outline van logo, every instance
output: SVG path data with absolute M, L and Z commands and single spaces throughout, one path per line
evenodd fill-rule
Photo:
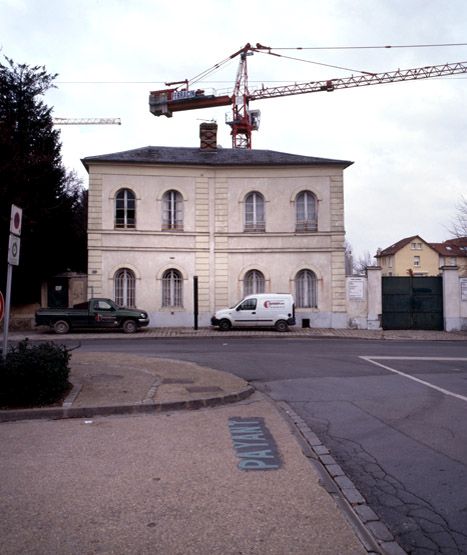
M 268 308 L 281 307 L 285 305 L 284 301 L 273 301 L 267 300 L 263 302 L 264 308 Z

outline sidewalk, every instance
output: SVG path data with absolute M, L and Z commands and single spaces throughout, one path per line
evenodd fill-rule
M 378 553 L 400 555 L 404 553 L 312 431 L 287 405 L 277 406 L 243 380 L 229 374 L 187 362 L 115 353 L 80 353 L 78 349 L 72 353 L 70 378 L 74 386 L 61 407 L 0 411 L 0 464 L 3 474 L 0 495 L 4 501 L 0 529 L 4 553 L 77 553 L 112 553 L 211 554 L 320 554 L 327 555 Z M 134 418 L 102 418 L 113 415 L 134 415 Z M 259 419 L 267 429 L 263 432 L 254 423 Z M 272 460 L 276 445 L 279 464 Z M 118 339 L 128 336 L 111 334 Z M 21 525 L 27 520 L 27 530 Z
M 118 330 L 76 333 L 70 333 L 66 335 L 57 335 L 48 328 L 42 327 L 27 331 L 13 331 L 8 335 L 12 341 L 18 341 L 27 337 L 33 340 L 62 341 L 66 339 L 107 339 L 112 338 L 125 340 L 149 338 L 217 337 L 228 338 L 253 337 L 294 338 L 339 338 L 381 340 L 441 341 L 467 341 L 467 331 L 452 332 L 425 330 L 373 330 L 351 329 L 311 328 L 302 328 L 295 326 L 285 333 L 280 333 L 272 329 L 236 329 L 225 332 L 209 327 L 203 327 L 196 330 L 192 328 L 147 328 L 139 330 L 136 334 L 125 334 Z

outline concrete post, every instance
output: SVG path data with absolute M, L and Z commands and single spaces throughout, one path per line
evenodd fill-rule
M 443 304 L 444 330 L 448 332 L 451 331 L 459 331 L 461 327 L 460 307 L 461 303 L 459 278 L 457 266 L 442 266 L 441 268 L 443 280 Z
M 382 272 L 380 266 L 367 267 L 367 276 L 368 280 L 367 284 L 368 298 L 368 316 L 367 318 L 369 330 L 381 330 L 382 306 Z

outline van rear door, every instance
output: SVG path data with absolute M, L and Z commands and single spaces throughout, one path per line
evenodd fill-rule
M 257 298 L 248 298 L 239 304 L 235 309 L 232 315 L 233 324 L 234 326 L 253 327 L 257 325 Z

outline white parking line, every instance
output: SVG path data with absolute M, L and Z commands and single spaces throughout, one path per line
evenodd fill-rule
M 467 403 L 467 397 L 453 392 L 440 387 L 390 367 L 377 361 L 378 360 L 404 360 L 411 361 L 415 360 L 422 361 L 467 361 L 467 358 L 453 357 L 401 357 L 379 356 L 360 356 L 360 358 L 389 371 L 416 382 L 447 395 L 461 400 Z

